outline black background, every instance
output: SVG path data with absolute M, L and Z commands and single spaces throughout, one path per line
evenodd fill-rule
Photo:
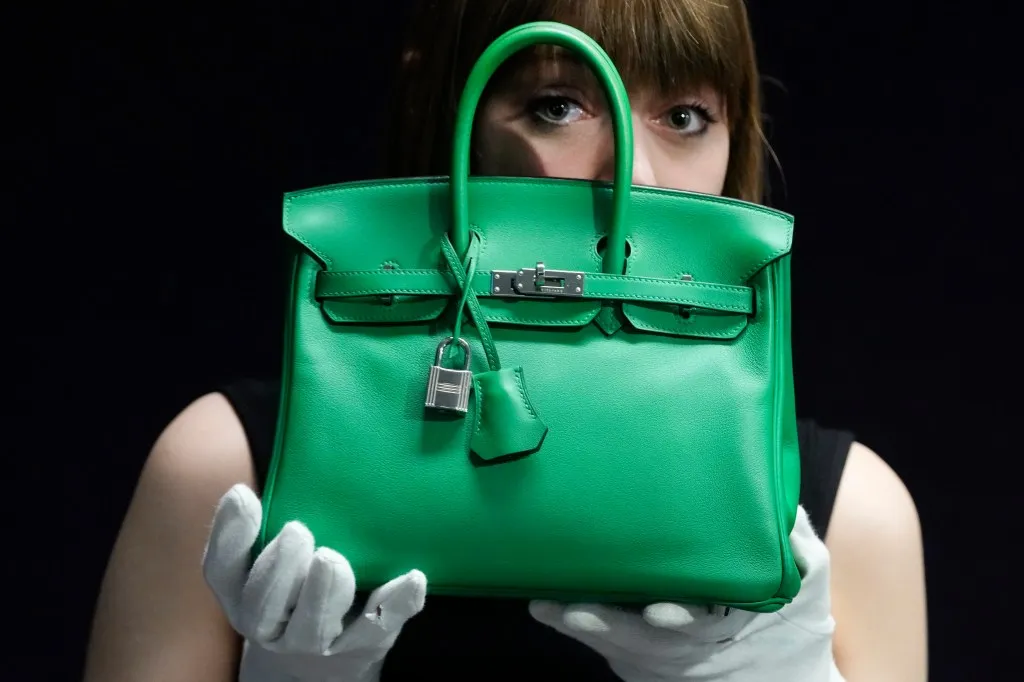
M 404 2 L 344 3 L 317 3 L 85 6 L 44 8 L 6 23 L 7 160 L 14 196 L 5 213 L 5 307 L 16 345 L 9 351 L 7 487 L 14 552 L 5 563 L 21 640 L 8 649 L 22 680 L 69 680 L 79 677 L 91 613 L 104 565 L 146 453 L 162 426 L 193 398 L 234 377 L 276 373 L 284 288 L 280 206 L 284 191 L 367 177 L 389 104 L 390 65 Z M 786 180 L 774 174 L 772 203 L 798 217 L 794 259 L 796 368 L 800 412 L 829 425 L 851 428 L 896 469 L 918 501 L 927 551 L 932 680 L 998 679 L 1000 665 L 1011 669 L 1017 607 L 1011 560 L 1019 536 L 1018 429 L 1020 217 L 1013 209 L 1021 179 L 1019 35 L 1005 3 L 790 2 L 751 3 L 775 148 Z

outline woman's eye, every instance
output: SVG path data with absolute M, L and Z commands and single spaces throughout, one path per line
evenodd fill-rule
M 553 125 L 567 125 L 579 119 L 583 114 L 582 108 L 575 102 L 567 97 L 559 96 L 546 96 L 532 100 L 528 108 L 531 115 L 541 122 Z
M 672 108 L 666 117 L 666 122 L 673 130 L 681 134 L 688 135 L 700 134 L 707 128 L 710 118 L 707 111 L 696 105 L 686 105 Z

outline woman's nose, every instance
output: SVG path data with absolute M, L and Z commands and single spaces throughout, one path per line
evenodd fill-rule
M 638 122 L 634 120 L 634 136 L 632 182 L 635 185 L 653 186 L 657 184 L 651 158 Z M 610 135 L 605 147 L 606 151 L 602 160 L 600 171 L 596 179 L 609 182 L 613 182 L 616 162 L 616 154 L 613 137 Z
M 652 186 L 657 184 L 652 163 L 648 154 L 644 146 L 638 138 L 634 145 L 634 151 L 632 181 L 633 185 L 641 185 Z

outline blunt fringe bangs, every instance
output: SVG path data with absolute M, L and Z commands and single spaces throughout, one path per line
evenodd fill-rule
M 653 87 L 667 93 L 702 86 L 713 87 L 724 99 L 730 131 L 730 157 L 725 186 L 725 195 L 754 202 L 762 201 L 764 145 L 761 123 L 759 78 L 744 0 L 423 0 L 410 18 L 398 71 L 396 99 L 387 141 L 385 174 L 389 176 L 446 175 L 449 171 L 451 137 L 458 100 L 472 66 L 490 43 L 507 30 L 531 21 L 556 21 L 573 26 L 593 37 L 608 53 L 629 88 Z M 537 47 L 535 53 L 551 48 Z

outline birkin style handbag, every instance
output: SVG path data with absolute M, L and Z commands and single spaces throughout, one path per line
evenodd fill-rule
M 615 66 L 597 43 L 573 27 L 544 21 L 515 27 L 491 44 L 471 71 L 457 111 L 450 176 L 349 183 L 289 193 L 284 199 L 284 228 L 295 246 L 276 443 L 264 497 L 264 520 L 256 552 L 293 519 L 308 525 L 318 543 L 346 556 L 364 590 L 416 568 L 424 572 L 433 594 L 639 603 L 657 601 L 724 605 L 754 611 L 775 611 L 795 597 L 801 582 L 789 543 L 799 496 L 799 464 L 791 367 L 789 257 L 793 226 L 791 216 L 740 200 L 632 185 L 633 135 L 628 97 Z M 599 76 L 613 117 L 616 161 L 613 182 L 469 176 L 471 131 L 483 89 L 499 65 L 518 51 L 537 44 L 556 45 L 576 53 Z

